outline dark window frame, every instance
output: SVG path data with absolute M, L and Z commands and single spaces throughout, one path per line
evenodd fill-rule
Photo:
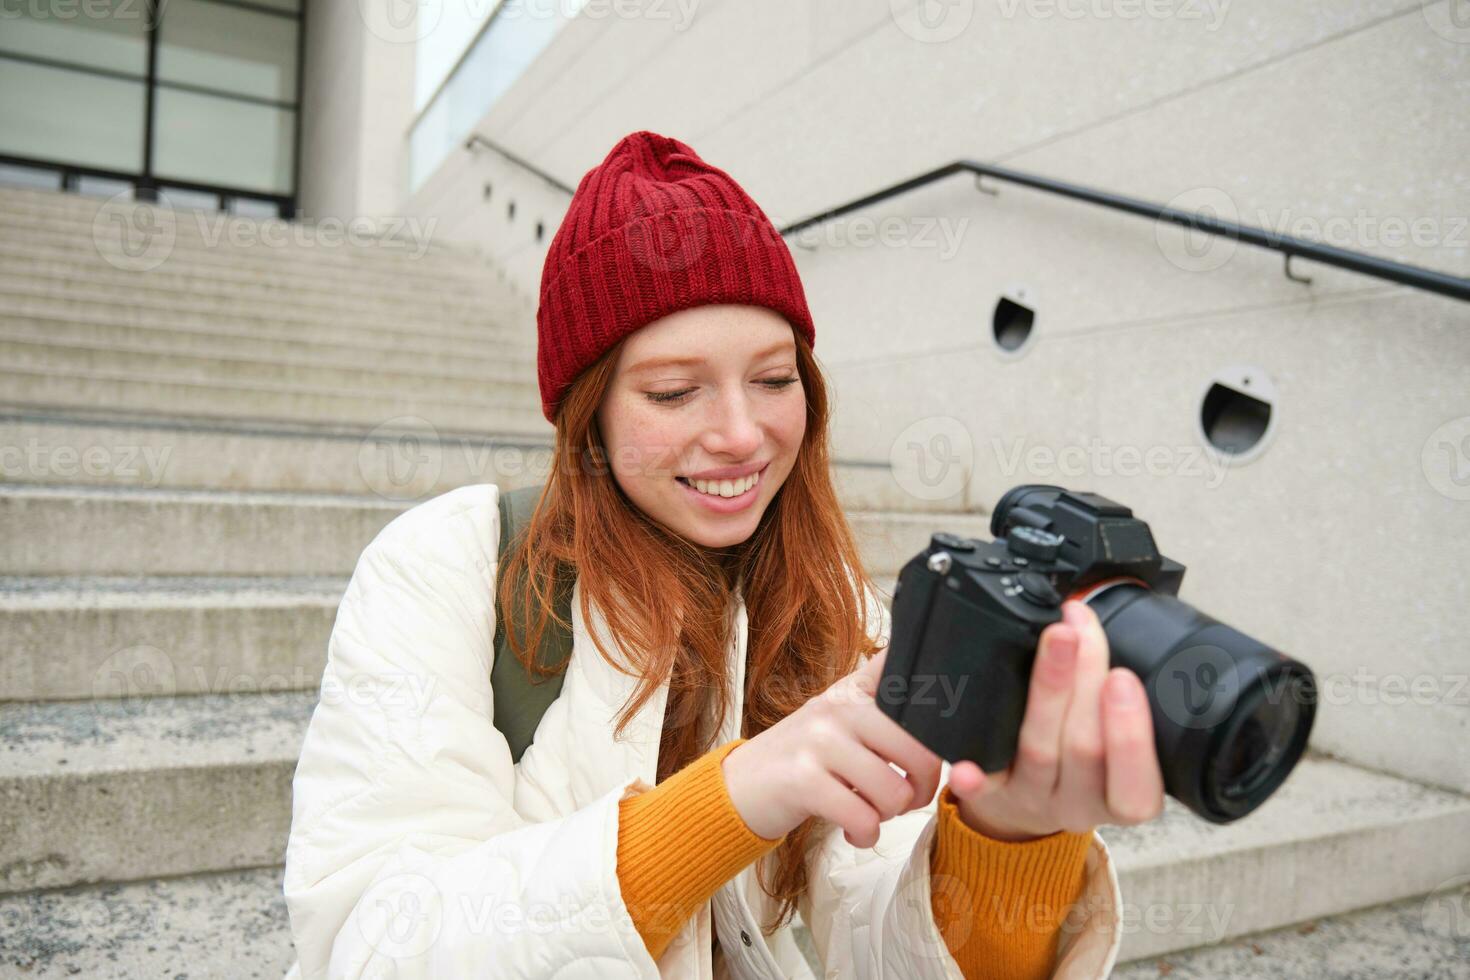
M 307 0 L 301 0 L 295 12 L 240 0 L 198 0 L 297 21 L 296 86 L 294 101 L 288 102 L 216 90 L 206 86 L 160 80 L 156 71 L 160 20 L 154 16 L 155 1 L 148 0 L 146 69 L 143 76 L 0 50 L 0 59 L 89 75 L 143 83 L 145 96 L 142 169 L 134 172 L 92 167 L 67 161 L 0 153 L 0 163 L 57 172 L 63 190 L 75 190 L 81 177 L 95 177 L 130 182 L 137 200 L 156 201 L 160 189 L 175 188 L 214 195 L 219 209 L 227 212 L 235 199 L 273 203 L 280 217 L 297 217 L 301 162 L 301 108 L 303 87 Z M 159 87 L 292 111 L 293 119 L 291 186 L 288 194 L 275 194 L 236 186 L 173 179 L 154 173 L 155 95 Z

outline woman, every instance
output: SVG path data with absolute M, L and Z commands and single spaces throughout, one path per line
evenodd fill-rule
M 1161 811 L 1163 792 L 1143 688 L 1129 671 L 1109 668 L 1106 640 L 1092 612 L 1075 601 L 1043 635 L 1014 767 L 986 777 L 973 763 L 944 764 L 872 704 L 888 635 L 887 615 L 861 565 L 828 476 L 826 391 L 813 352 L 814 328 L 790 253 L 762 211 L 729 176 L 676 140 L 643 131 L 626 136 L 582 181 L 546 256 L 538 315 L 538 373 L 545 416 L 556 425 L 555 463 L 526 534 L 500 555 L 496 485 L 463 486 L 400 514 L 363 552 L 336 617 L 322 690 L 296 774 L 284 890 L 299 958 L 293 977 L 810 977 L 789 925 L 799 910 L 828 977 L 1105 977 L 1118 953 L 1117 881 L 1096 824 L 1143 822 Z M 512 643 L 527 668 L 550 617 L 558 567 L 574 569 L 571 648 L 560 689 L 518 762 L 494 724 L 490 669 L 497 608 L 530 608 L 529 635 Z

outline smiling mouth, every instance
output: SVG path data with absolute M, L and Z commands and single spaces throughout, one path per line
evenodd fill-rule
M 727 499 L 741 496 L 752 489 L 759 486 L 764 474 L 766 467 L 749 476 L 735 480 L 695 480 L 680 476 L 674 479 L 695 491 L 714 497 Z

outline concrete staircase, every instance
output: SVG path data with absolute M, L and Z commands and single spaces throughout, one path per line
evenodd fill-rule
M 259 243 L 273 226 L 145 207 L 100 209 L 98 200 L 28 191 L 0 191 L 0 733 L 0 976 L 280 976 L 294 957 L 279 883 L 296 757 L 314 703 L 335 611 L 359 551 L 383 525 L 419 499 L 471 482 L 497 482 L 508 489 L 535 480 L 551 437 L 534 392 L 534 303 L 498 282 L 495 267 L 479 255 L 432 243 L 329 245 L 296 228 L 286 242 Z M 1470 869 L 1470 800 L 1315 757 L 1260 812 L 1232 827 L 1213 828 L 1176 809 L 1146 827 L 1111 830 L 1133 921 L 1124 956 L 1144 957 L 1425 892 Z M 833 470 L 871 571 L 885 584 L 934 529 L 985 535 L 986 520 L 902 493 L 883 464 L 840 460 Z

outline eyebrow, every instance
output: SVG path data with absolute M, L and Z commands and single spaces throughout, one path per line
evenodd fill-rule
M 629 368 L 629 373 L 640 372 L 657 368 L 683 366 L 697 366 L 704 363 L 704 359 L 692 357 L 669 357 L 644 360 Z M 755 356 L 756 361 L 762 359 L 779 352 L 795 351 L 794 341 L 783 341 L 758 352 Z

